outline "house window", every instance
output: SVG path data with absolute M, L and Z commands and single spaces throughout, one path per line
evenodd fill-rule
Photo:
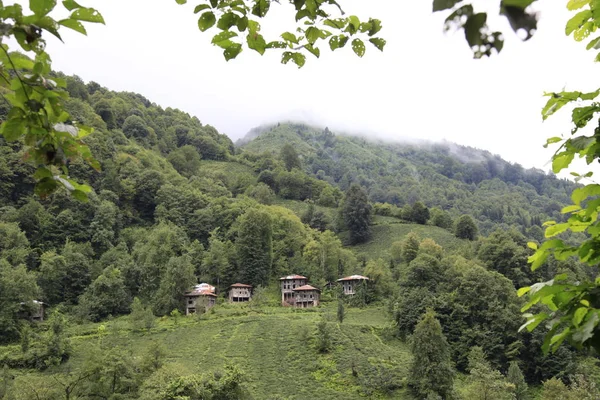
M 188 304 L 191 305 L 193 304 L 193 300 L 189 299 L 191 300 L 188 300 Z

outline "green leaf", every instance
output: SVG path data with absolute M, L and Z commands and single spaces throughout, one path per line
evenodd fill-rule
M 587 50 L 589 50 L 593 48 L 595 49 L 599 49 L 600 47 L 600 37 L 598 37 L 596 38 L 591 40 L 586 47 Z
M 194 10 L 194 14 L 196 14 L 203 10 L 211 8 L 211 6 L 207 4 L 199 4 L 201 5 L 196 6 Z
M 213 12 L 211 11 L 207 11 L 201 15 L 198 21 L 198 25 L 199 29 L 203 32 L 209 29 L 213 26 L 214 26 L 216 22 L 216 18 Z
M 228 61 L 237 57 L 242 50 L 242 45 L 238 43 L 233 43 L 233 44 L 226 48 L 223 53 L 225 57 L 226 60 Z
M 87 35 L 86 29 L 85 28 L 82 23 L 76 20 L 68 18 L 69 19 L 65 19 L 58 21 L 59 25 L 61 25 L 76 31 L 85 35 Z
M 79 190 L 74 190 L 70 192 L 73 197 L 77 200 L 84 203 L 88 202 L 88 196 L 83 191 Z
M 357 38 L 352 41 L 352 48 L 355 53 L 360 57 L 363 57 L 365 53 L 365 46 L 362 40 Z
M 26 120 L 19 118 L 11 118 L 4 122 L 0 127 L 0 131 L 6 141 L 9 142 L 15 141 L 25 134 L 26 124 Z
M 239 17 L 236 25 L 238 29 L 240 32 L 244 32 L 247 29 L 249 20 L 248 19 L 245 15 L 244 17 L 240 18 Z
M 559 154 L 554 156 L 552 162 L 552 168 L 554 173 L 558 173 L 563 169 L 568 167 L 574 158 L 574 153 L 572 152 L 563 152 Z
M 581 206 L 579 205 L 571 205 L 563 208 L 561 211 L 562 214 L 570 213 L 579 211 L 581 210 Z
M 553 226 L 548 227 L 545 232 L 545 237 L 548 238 L 555 236 L 569 229 L 571 225 L 570 223 L 560 223 L 562 224 L 557 224 Z
M 29 7 L 31 11 L 38 16 L 46 16 L 49 12 L 53 10 L 56 5 L 56 0 L 29 0 Z
M 339 18 L 337 19 L 326 19 L 323 23 L 324 25 L 329 26 L 335 29 L 343 29 L 346 25 L 346 20 L 344 19 Z
M 254 6 L 252 8 L 252 14 L 253 14 L 261 18 L 266 16 L 269 10 L 270 6 L 270 1 L 268 0 L 255 0 Z
M 588 307 L 579 307 L 575 312 L 573 316 L 573 324 L 577 327 L 580 325 L 586 315 L 588 311 Z
M 591 184 L 583 187 L 574 189 L 571 196 L 573 203 L 577 205 L 580 205 L 582 201 L 591 196 L 596 196 L 600 195 L 600 185 L 596 184 Z
M 321 30 L 313 26 L 311 26 L 305 31 L 305 35 L 307 40 L 311 45 L 315 43 L 321 36 Z
M 89 22 L 95 23 L 99 23 L 106 24 L 101 14 L 96 10 L 92 8 L 79 8 L 72 12 L 70 18 L 72 19 Z
M 234 43 L 230 40 L 233 36 L 234 37 L 238 36 L 238 34 L 234 32 L 228 31 L 224 31 L 214 36 L 212 40 L 212 44 L 216 45 L 222 48 L 226 48 L 230 46 Z
M 368 40 L 371 43 L 377 48 L 381 51 L 383 51 L 384 47 L 386 44 L 386 40 L 381 38 L 372 38 Z
M 282 62 L 283 64 L 287 64 L 290 60 L 292 61 L 300 68 L 305 65 L 306 58 L 304 55 L 298 52 L 284 52 L 282 55 Z
M 305 45 L 305 49 L 318 58 L 320 57 L 320 49 L 310 44 Z
M 554 352 L 555 352 L 566 338 L 569 334 L 571 330 L 570 327 L 567 327 L 559 334 L 552 336 L 551 340 L 550 341 L 550 345 L 553 353 Z
M 286 32 L 281 35 L 281 36 L 283 39 L 289 42 L 296 44 L 300 43 L 299 42 L 298 38 L 293 34 L 289 32 Z
M 256 51 L 260 54 L 263 55 L 265 51 L 266 47 L 266 42 L 263 36 L 260 34 L 256 32 L 251 32 L 251 33 L 247 35 L 247 39 L 248 47 Z
M 44 178 L 51 178 L 54 176 L 53 175 L 51 171 L 45 167 L 39 167 L 34 174 L 34 178 L 39 181 L 40 180 Z
M 370 19 L 369 22 L 371 24 L 371 28 L 368 33 L 369 36 L 372 36 L 378 33 L 382 28 L 382 24 L 380 20 L 376 19 Z
M 220 17 L 217 24 L 217 27 L 222 30 L 227 30 L 231 28 L 233 26 L 237 24 L 238 17 L 235 13 L 231 12 L 227 12 Z
M 593 333 L 597 325 L 598 325 L 599 319 L 597 312 L 593 312 L 590 316 L 585 323 L 574 332 L 572 337 L 573 341 L 581 344 L 593 337 Z
M 573 11 L 581 8 L 588 4 L 589 4 L 590 0 L 569 0 L 567 4 L 567 9 L 571 11 Z
M 78 3 L 73 0 L 63 0 L 62 3 L 65 8 L 69 11 L 73 11 L 74 9 L 82 7 Z
M 531 289 L 531 287 L 523 287 L 519 289 L 518 288 L 517 295 L 518 297 L 522 297 L 524 294 L 528 293 Z
M 433 12 L 441 11 L 452 8 L 458 3 L 463 0 L 433 0 Z
M 187 0 L 175 0 L 177 4 L 182 5 L 186 4 L 187 2 Z
M 535 315 L 531 315 L 527 322 L 521 326 L 518 330 L 520 333 L 523 329 L 527 328 L 528 332 L 532 332 L 538 325 L 549 317 L 549 315 L 545 313 L 540 313 Z
M 50 177 L 45 177 L 36 183 L 34 189 L 34 193 L 42 199 L 46 198 L 46 197 L 52 193 L 58 188 L 58 184 L 56 180 Z
M 568 36 L 576 30 L 581 28 L 584 24 L 586 22 L 592 17 L 592 10 L 585 10 L 578 13 L 574 16 L 567 22 L 565 30 L 565 34 Z

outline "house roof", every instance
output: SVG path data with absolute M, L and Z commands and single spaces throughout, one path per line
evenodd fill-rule
M 293 291 L 320 291 L 320 290 L 310 285 L 306 285 L 293 289 Z
M 195 285 L 193 289 L 185 293 L 185 296 L 189 296 L 193 297 L 198 296 L 203 296 L 207 295 L 217 297 L 215 293 L 216 288 L 213 286 L 207 283 L 200 283 L 202 284 Z
M 280 278 L 280 280 L 287 280 L 302 279 L 306 280 L 309 279 L 305 277 L 300 275 L 290 275 Z
M 338 282 L 343 281 L 364 280 L 369 280 L 369 278 L 361 275 L 351 275 L 337 280 Z
M 193 297 L 206 296 L 217 297 L 217 295 L 215 293 L 207 291 L 190 291 L 192 292 L 188 292 L 183 296 L 188 297 Z
M 239 283 L 235 283 L 230 286 L 232 288 L 252 288 L 253 286 L 251 285 Z

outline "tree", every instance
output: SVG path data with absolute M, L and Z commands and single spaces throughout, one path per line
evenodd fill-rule
M 110 315 L 115 316 L 128 312 L 131 300 L 126 290 L 125 284 L 120 270 L 113 267 L 108 267 L 102 274 L 91 283 L 79 300 L 79 304 L 82 314 L 93 321 L 99 321 Z
M 454 225 L 454 222 L 452 218 L 449 213 L 443 210 L 436 208 L 432 208 L 430 212 L 431 217 L 429 222 L 433 225 L 444 229 L 451 230 Z
M 235 244 L 237 254 L 240 266 L 240 279 L 245 282 L 254 286 L 265 285 L 270 277 L 273 258 L 273 245 L 272 241 L 273 231 L 271 217 L 265 210 L 252 208 L 238 218 L 238 235 Z
M 329 325 L 325 319 L 322 319 L 316 324 L 315 339 L 316 350 L 320 353 L 328 353 L 332 348 L 333 344 L 331 334 L 331 329 Z
M 470 240 L 474 240 L 477 236 L 478 229 L 476 225 L 471 216 L 467 215 L 463 215 L 456 221 L 455 228 L 455 234 L 458 238 Z
M 509 365 L 507 376 L 507 380 L 513 387 L 515 400 L 526 400 L 528 397 L 528 386 L 525 381 L 524 376 L 519 366 L 517 361 L 511 361 Z
M 429 209 L 421 202 L 415 202 L 412 207 L 411 214 L 411 220 L 416 223 L 422 225 L 426 224 L 429 219 L 430 215 Z
M 345 316 L 345 310 L 344 306 L 343 297 L 340 296 L 338 299 L 337 315 L 337 319 L 340 324 L 343 323 Z
M 186 145 L 172 151 L 168 156 L 167 159 L 180 174 L 188 178 L 196 174 L 200 166 L 201 158 L 194 146 Z
M 156 294 L 154 302 L 154 310 L 157 315 L 165 315 L 175 309 L 182 311 L 185 309 L 185 292 L 197 282 L 196 278 L 194 274 L 194 269 L 189 256 L 185 255 L 180 257 L 173 257 L 168 260 L 166 267 L 165 272 L 160 281 L 160 285 Z
M 468 384 L 463 390 L 465 399 L 482 400 L 509 400 L 513 399 L 513 394 L 514 388 L 504 377 L 498 370 L 494 370 L 486 359 L 482 347 L 474 346 L 469 353 L 469 371 Z
M 294 146 L 288 143 L 286 143 L 281 149 L 281 158 L 287 170 L 290 171 L 295 168 L 301 168 L 300 160 Z
M 413 360 L 410 367 L 409 378 L 409 384 L 417 395 L 421 398 L 427 397 L 430 394 L 435 394 L 445 399 L 451 395 L 452 391 L 454 372 L 450 357 L 450 350 L 439 321 L 435 317 L 434 313 L 430 310 L 425 313 L 417 325 L 414 333 L 411 347 L 411 351 L 413 355 Z
M 139 298 L 135 297 L 132 304 L 132 309 L 131 313 L 129 317 L 135 330 L 140 330 L 145 329 L 149 330 L 155 326 L 155 318 L 150 306 L 144 306 Z
M 405 238 L 402 242 L 401 253 L 403 262 L 409 263 L 416 258 L 419 248 L 420 244 L 420 240 L 419 236 L 415 233 L 411 231 Z
M 346 193 L 341 209 L 342 218 L 350 233 L 350 240 L 351 244 L 355 244 L 364 242 L 368 240 L 370 236 L 371 210 L 371 206 L 368 201 L 368 197 L 366 191 L 357 184 L 352 184 Z
M 542 400 L 571 400 L 570 392 L 567 386 L 559 379 L 555 378 L 551 378 L 543 383 L 543 389 L 541 397 Z
M 36 283 L 36 277 L 33 272 L 28 271 L 24 265 L 14 267 L 5 260 L 0 259 L 0 342 L 9 341 L 14 340 L 19 337 L 19 324 L 17 318 L 19 310 L 21 312 L 22 302 L 25 309 L 34 307 L 33 300 L 37 300 L 39 293 L 39 289 Z

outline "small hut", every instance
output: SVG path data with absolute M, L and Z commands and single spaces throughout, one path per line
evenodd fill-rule
M 281 285 L 282 299 L 282 305 L 287 306 L 294 305 L 295 299 L 295 294 L 293 290 L 302 286 L 306 285 L 308 282 L 308 278 L 300 275 L 289 275 L 284 277 L 280 278 Z
M 33 321 L 44 321 L 45 315 L 45 311 L 48 305 L 42 301 L 34 300 L 30 302 L 20 302 L 19 318 L 26 319 Z
M 369 281 L 369 277 L 358 275 L 352 275 L 337 280 L 337 282 L 341 283 L 343 288 L 343 293 L 346 295 L 353 295 L 356 293 L 356 289 L 358 285 L 363 283 Z
M 229 302 L 246 302 L 251 300 L 252 294 L 252 285 L 249 285 L 240 283 L 236 283 L 231 285 L 229 289 Z
M 197 285 L 191 290 L 185 293 L 186 303 L 186 315 L 195 314 L 198 308 L 203 307 L 206 309 L 213 307 L 216 303 L 217 296 L 215 287 L 206 283 L 201 284 Z
M 320 290 L 310 285 L 306 285 L 293 289 L 294 295 L 294 307 L 305 308 L 314 307 L 319 305 L 320 295 Z

